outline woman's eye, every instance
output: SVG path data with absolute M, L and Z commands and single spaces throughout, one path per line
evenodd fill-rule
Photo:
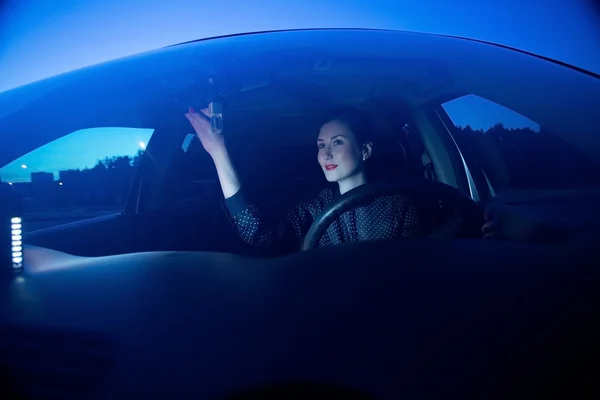
M 340 145 L 344 144 L 342 140 L 337 139 L 337 140 L 334 141 L 334 145 Z
M 325 147 L 325 144 L 323 143 L 319 143 L 318 146 L 319 149 L 321 149 Z

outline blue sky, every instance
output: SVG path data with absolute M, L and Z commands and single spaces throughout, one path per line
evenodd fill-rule
M 384 28 L 450 34 L 487 40 L 513 46 L 565 61 L 600 73 L 600 38 L 598 12 L 590 8 L 591 1 L 574 0 L 278 0 L 58 0 L 5 0 L 0 29 L 0 91 L 70 70 L 184 41 L 232 33 L 276 29 L 330 27 Z
M 9 0 L 1 3 L 0 16 L 0 92 L 57 74 L 105 61 L 189 40 L 234 33 L 277 29 L 337 27 L 383 28 L 449 34 L 481 39 L 516 47 L 561 60 L 600 74 L 600 22 L 598 10 L 591 8 L 592 1 L 564 0 L 285 0 L 61 0 Z M 473 110 L 474 104 L 467 100 L 455 106 L 456 122 L 460 123 L 460 110 Z M 482 127 L 494 121 L 483 114 L 483 105 L 478 120 Z M 521 125 L 527 122 L 506 119 L 508 125 Z M 82 163 L 81 158 L 72 158 L 73 162 Z
M 123 156 L 134 156 L 140 149 L 144 150 L 153 133 L 153 129 L 121 128 L 91 128 L 78 131 L 39 148 L 30 153 L 23 156 L 0 169 L 0 176 L 4 182 L 17 182 L 28 181 L 32 172 L 53 172 L 57 181 L 59 171 L 77 168 L 81 169 L 94 167 L 97 161 L 106 157 Z

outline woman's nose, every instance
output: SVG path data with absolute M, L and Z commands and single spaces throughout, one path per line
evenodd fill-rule
M 326 149 L 324 153 L 324 159 L 327 160 L 331 160 L 333 156 L 330 150 L 328 149 Z

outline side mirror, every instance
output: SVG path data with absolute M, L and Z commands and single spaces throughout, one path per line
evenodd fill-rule
M 24 209 L 23 199 L 20 195 L 10 184 L 0 183 L 0 268 L 3 273 L 17 273 L 23 270 L 23 239 L 22 228 Z

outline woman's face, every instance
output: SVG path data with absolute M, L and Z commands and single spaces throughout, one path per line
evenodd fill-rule
M 362 146 L 357 141 L 356 137 L 344 123 L 337 121 L 330 121 L 322 126 L 317 140 L 318 152 L 318 161 L 322 168 L 326 178 L 330 182 L 337 182 L 341 180 L 355 175 L 363 171 L 364 166 L 363 151 Z

